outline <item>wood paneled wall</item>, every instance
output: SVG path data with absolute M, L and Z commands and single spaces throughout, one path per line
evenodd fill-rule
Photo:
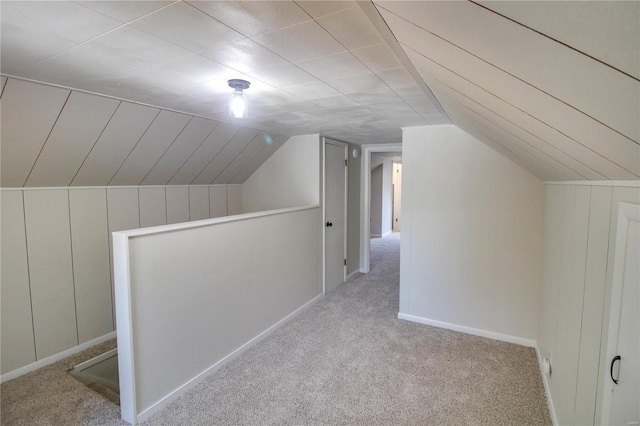
M 600 185 L 572 184 L 546 184 L 544 272 L 537 341 L 542 358 L 552 356 L 552 374 L 546 376 L 558 422 L 564 425 L 589 425 L 600 422 L 601 389 L 607 364 L 605 359 L 616 230 L 619 202 L 640 203 L 640 183 L 636 181 L 634 186 L 616 186 L 613 182 Z
M 2 246 L 1 290 L 2 294 L 1 318 L 2 374 L 6 373 L 104 335 L 114 330 L 110 233 L 115 231 L 224 216 L 239 213 L 241 209 L 241 186 L 220 186 L 122 187 L 15 189 L 0 190 L 2 210 L 1 222 Z

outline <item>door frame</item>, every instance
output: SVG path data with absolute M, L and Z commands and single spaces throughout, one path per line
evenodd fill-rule
M 613 274 L 610 307 L 608 337 L 606 351 L 605 365 L 600 368 L 605 368 L 605 379 L 602 388 L 603 395 L 601 415 L 601 424 L 607 424 L 609 420 L 612 398 L 613 385 L 608 373 L 609 363 L 616 354 L 619 326 L 621 311 L 624 276 L 627 247 L 627 237 L 629 220 L 640 221 L 640 205 L 622 202 L 620 202 L 619 207 L 613 268 Z
M 365 145 L 361 146 L 362 157 L 361 174 L 360 219 L 360 254 L 359 271 L 367 274 L 370 270 L 370 206 L 371 154 L 378 152 L 402 152 L 402 143 L 393 143 L 391 144 Z
M 322 199 L 322 293 L 325 294 L 326 290 L 326 202 L 326 145 L 329 144 L 344 148 L 344 159 L 348 162 L 348 144 L 344 142 L 328 137 L 322 136 Z M 348 174 L 349 168 L 348 163 L 345 167 L 344 218 L 344 230 L 343 247 L 344 257 L 346 260 L 347 252 L 348 218 Z M 343 282 L 346 281 L 347 267 L 345 264 L 343 270 Z

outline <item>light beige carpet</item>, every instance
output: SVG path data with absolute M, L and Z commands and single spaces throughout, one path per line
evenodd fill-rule
M 211 376 L 145 423 L 151 425 L 258 425 L 281 424 L 304 425 L 338 424 L 381 425 L 524 425 L 551 425 L 534 349 L 398 320 L 398 288 L 399 234 L 387 238 L 372 240 L 372 272 L 339 287 L 322 300 Z M 2 385 L 2 425 L 73 425 L 77 424 L 120 425 L 118 407 L 65 375 L 64 370 L 91 354 L 81 354 L 72 362 L 60 363 Z

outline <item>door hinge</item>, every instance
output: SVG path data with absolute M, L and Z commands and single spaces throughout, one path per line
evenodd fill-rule
M 347 264 L 347 260 L 345 257 L 344 262 L 345 267 Z
M 346 168 L 348 165 L 348 160 L 346 159 L 344 160 L 345 166 Z

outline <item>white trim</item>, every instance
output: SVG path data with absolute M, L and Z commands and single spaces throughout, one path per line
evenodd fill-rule
M 384 235 L 378 234 L 370 234 L 370 238 L 382 238 L 383 236 Z
M 553 426 L 558 426 L 558 422 L 556 413 L 555 409 L 551 395 L 550 386 L 548 382 L 548 378 L 545 372 L 544 363 L 540 353 L 540 351 L 536 341 L 536 343 L 534 347 L 542 379 L 548 407 Z
M 598 186 L 621 187 L 640 187 L 640 180 L 614 181 L 615 180 L 607 181 L 548 181 L 543 184 L 550 185 L 566 185 L 589 186 Z
M 537 341 L 495 332 L 486 330 L 469 327 L 426 318 L 402 313 L 398 313 L 398 318 L 409 321 L 436 327 L 478 336 L 520 345 L 530 347 L 535 347 Z
M 0 383 L 3 383 L 46 366 L 54 363 L 103 342 L 116 337 L 116 332 L 114 331 L 81 344 L 43 359 L 19 368 L 10 372 L 4 374 L 0 376 Z
M 205 185 L 136 185 L 104 186 L 70 186 L 40 187 L 16 187 L 0 188 L 0 191 L 27 191 L 50 190 L 76 190 L 99 189 L 128 189 L 151 188 L 180 188 L 203 187 L 217 187 L 242 186 L 242 184 L 215 184 L 209 185 L 203 184 Z
M 608 328 L 607 335 L 605 366 L 606 366 L 605 380 L 600 389 L 603 396 L 600 424 L 608 424 L 610 420 L 610 412 L 614 387 L 613 382 L 609 376 L 609 363 L 615 355 L 620 355 L 618 351 L 620 326 L 622 311 L 622 303 L 627 253 L 628 239 L 628 230 L 630 221 L 636 221 L 640 222 L 640 205 L 622 202 L 619 205 L 616 238 L 613 267 L 613 274 L 611 288 L 611 293 Z
M 344 184 L 345 188 L 344 207 L 344 230 L 343 255 L 344 259 L 347 259 L 347 246 L 348 224 L 348 164 L 349 158 L 348 147 L 348 143 L 328 137 L 322 136 L 322 174 L 323 178 L 322 183 L 322 212 L 323 218 L 322 222 L 323 254 L 323 293 L 326 292 L 326 209 L 326 145 L 329 144 L 339 147 L 344 148 L 344 160 L 348 162 L 345 168 L 345 180 Z M 345 264 L 343 268 L 343 282 L 347 280 L 347 265 Z
M 157 402 L 142 412 L 137 417 L 137 422 L 144 422 L 171 402 L 175 400 L 194 387 L 207 377 L 214 373 L 223 366 L 239 356 L 263 339 L 271 334 L 278 328 L 286 323 L 315 303 L 324 297 L 324 294 L 320 294 L 285 317 L 220 360 Z
M 355 270 L 347 275 L 346 280 L 347 281 L 354 277 L 356 275 L 360 273 L 358 269 Z
M 360 272 L 364 273 L 368 273 L 370 269 L 370 197 L 371 153 L 376 152 L 389 152 L 402 151 L 402 143 L 397 143 L 393 144 L 365 145 L 361 146 L 362 159 L 361 166 L 360 226 Z
M 112 232 L 114 236 L 118 234 L 128 237 L 133 237 L 163 233 L 186 229 L 203 227 L 218 224 L 252 219 L 262 217 L 313 209 L 320 207 L 317 205 L 304 206 L 280 209 L 256 212 L 201 220 L 165 225 L 121 231 Z

